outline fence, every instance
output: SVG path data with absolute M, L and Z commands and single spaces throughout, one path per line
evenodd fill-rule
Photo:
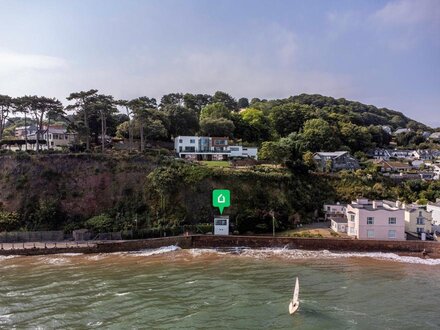
M 0 243 L 4 243 L 27 242 L 37 242 L 50 241 L 54 242 L 59 241 L 64 241 L 64 235 L 63 231 L 25 231 L 21 232 L 0 232 Z

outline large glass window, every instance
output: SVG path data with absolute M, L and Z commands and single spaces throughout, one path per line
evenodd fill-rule
M 195 143 L 195 139 L 190 139 L 190 143 L 193 144 Z
M 394 230 L 389 230 L 388 233 L 388 238 L 396 238 L 396 231 Z
M 370 238 L 374 238 L 374 230 L 367 230 L 367 237 Z
M 374 218 L 372 217 L 367 217 L 367 224 L 369 225 L 373 225 L 374 223 Z
M 355 220 L 355 215 L 351 214 L 353 215 L 350 215 L 350 221 L 354 222 Z
M 425 222 L 423 217 L 419 217 L 418 219 L 417 217 L 417 225 L 424 225 L 425 223 Z

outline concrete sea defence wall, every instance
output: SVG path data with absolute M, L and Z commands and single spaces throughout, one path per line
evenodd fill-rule
M 261 236 L 224 236 L 202 235 L 194 235 L 192 236 L 179 236 L 149 239 L 124 241 L 98 242 L 94 242 L 87 245 L 83 245 L 67 247 L 61 247 L 41 248 L 42 247 L 30 248 L 0 249 L 0 255 L 40 255 L 70 253 L 83 253 L 87 254 L 96 253 L 109 253 L 116 252 L 133 251 L 158 248 L 167 246 L 176 245 L 184 249 L 193 248 L 214 248 L 237 247 L 262 248 L 281 248 L 315 250 L 343 251 L 362 252 L 374 252 L 417 253 L 421 253 L 425 250 L 431 257 L 440 257 L 440 243 L 436 242 L 416 241 L 393 241 L 359 240 L 327 239 L 279 237 Z
M 301 238 L 279 237 L 257 236 L 221 236 L 201 235 L 192 237 L 192 248 L 238 247 L 243 246 L 251 248 L 279 248 L 284 247 L 292 249 L 318 250 L 341 251 L 366 252 L 385 252 L 420 253 L 424 250 L 428 253 L 440 256 L 440 243 L 436 242 L 416 241 L 390 241 L 368 240 L 325 239 L 319 238 Z

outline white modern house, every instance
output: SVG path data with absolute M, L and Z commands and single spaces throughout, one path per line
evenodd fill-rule
M 194 136 L 179 136 L 175 138 L 174 145 L 176 154 L 181 158 L 196 160 L 226 160 L 232 158 L 250 158 L 257 159 L 258 148 L 254 147 L 247 147 L 236 145 L 229 145 L 229 139 L 226 137 L 216 137 Z
M 372 240 L 406 240 L 404 211 L 398 202 L 395 203 L 387 201 L 369 201 L 371 200 L 361 198 L 347 205 L 346 212 L 347 220 L 347 231 L 348 235 L 359 239 Z
M 394 135 L 402 134 L 404 133 L 408 133 L 412 131 L 410 128 L 401 128 L 397 129 L 394 133 Z
M 333 204 L 324 204 L 325 220 L 327 220 L 331 218 L 332 217 L 338 217 L 345 216 L 346 207 L 347 205 L 346 204 L 342 204 L 338 202 L 339 203 Z
M 331 229 L 336 232 L 341 233 L 347 233 L 347 219 L 344 215 L 344 217 L 331 217 L 330 219 L 331 225 Z

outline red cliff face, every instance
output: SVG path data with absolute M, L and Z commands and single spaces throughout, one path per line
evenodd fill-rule
M 146 176 L 154 168 L 154 164 L 146 158 L 131 158 L 115 160 L 109 157 L 86 155 L 45 155 L 37 156 L 33 155 L 29 157 L 0 156 L 0 208 L 7 211 L 17 211 L 26 200 L 41 199 L 54 199 L 59 200 L 64 211 L 69 214 L 78 214 L 86 218 L 104 211 L 114 206 L 129 191 L 133 194 L 143 194 Z

